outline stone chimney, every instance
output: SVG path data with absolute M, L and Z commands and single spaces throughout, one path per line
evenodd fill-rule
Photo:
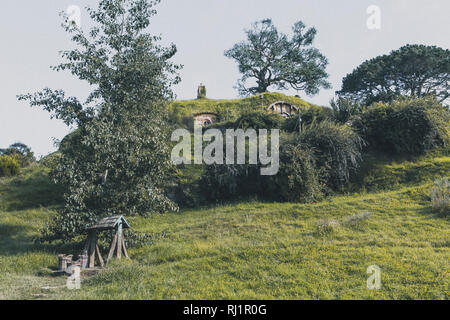
M 206 89 L 205 85 L 201 84 L 198 86 L 197 95 L 197 99 L 206 98 Z

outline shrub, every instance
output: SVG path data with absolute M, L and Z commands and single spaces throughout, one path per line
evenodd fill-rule
M 18 160 L 17 160 L 15 156 L 1 155 L 0 156 L 0 177 L 8 177 L 18 175 L 20 172 L 20 164 Z
M 332 117 L 334 121 L 343 124 L 347 123 L 357 116 L 361 114 L 363 110 L 363 106 L 359 103 L 348 99 L 343 98 L 339 98 L 336 100 L 331 100 L 330 104 L 333 111 Z
M 212 164 L 205 167 L 204 171 L 200 180 L 201 190 L 208 201 L 234 200 L 241 199 L 253 196 L 257 196 L 261 191 L 263 177 L 260 176 L 259 167 L 258 165 L 241 164 L 229 165 Z
M 352 130 L 352 128 L 346 125 L 341 125 L 328 121 L 323 121 L 319 123 L 313 123 L 304 129 L 297 139 L 299 144 L 314 151 L 315 167 L 320 169 L 321 180 L 328 185 L 328 188 L 334 190 L 340 188 L 349 181 L 351 173 L 357 169 L 361 160 L 361 151 L 363 142 L 359 135 Z
M 304 127 L 316 122 L 320 122 L 332 119 L 332 110 L 328 108 L 322 107 L 308 107 L 310 108 L 301 109 L 300 112 L 302 127 Z M 288 132 L 298 132 L 299 120 L 297 114 L 285 120 L 284 125 L 283 123 L 282 129 Z
M 372 106 L 357 119 L 354 124 L 356 129 L 367 142 L 369 147 L 375 150 L 391 153 L 400 154 L 418 155 L 428 151 L 448 144 L 448 138 L 450 119 L 450 114 L 448 108 L 444 107 L 433 98 L 410 99 L 402 99 L 388 103 L 378 103 Z
M 443 179 L 435 181 L 435 184 L 431 191 L 431 203 L 433 210 L 438 212 L 444 215 L 444 216 L 448 216 L 450 212 L 450 184 L 448 178 L 443 178 Z
M 261 129 L 279 129 L 283 126 L 284 119 L 281 115 L 267 112 L 254 111 L 252 112 L 245 112 L 235 121 L 234 126 L 235 129 L 245 129 L 252 128 L 256 130 Z
M 52 169 L 56 167 L 62 156 L 63 155 L 59 152 L 55 152 L 45 156 L 41 159 L 39 160 L 39 164 L 40 164 L 45 167 Z
M 373 215 L 369 212 L 366 211 L 361 213 L 352 215 L 345 219 L 346 220 L 342 223 L 345 224 L 347 226 L 354 227 L 352 228 L 361 227 L 364 222 Z
M 334 219 L 321 219 L 317 221 L 316 227 L 315 234 L 319 236 L 324 236 L 329 235 L 335 232 L 336 230 L 340 225 L 338 221 Z
M 26 167 L 30 165 L 36 161 L 34 154 L 31 150 L 31 148 L 24 144 L 19 142 L 18 142 L 11 145 L 6 149 L 0 149 L 0 155 L 5 155 L 14 157 L 19 163 L 20 167 L 22 168 Z
M 269 182 L 265 191 L 269 193 L 267 196 L 271 196 L 278 200 L 297 202 L 310 202 L 319 200 L 322 196 L 322 189 L 319 182 L 319 176 L 314 164 L 314 160 L 312 156 L 312 152 L 308 149 L 288 142 L 281 145 L 280 150 L 280 166 L 278 174 L 273 176 L 268 177 Z
M 209 201 L 232 200 L 260 197 L 265 200 L 303 202 L 308 202 L 319 200 L 322 196 L 321 186 L 319 182 L 319 175 L 314 165 L 314 160 L 312 156 L 312 151 L 293 142 L 292 139 L 282 139 L 280 142 L 280 165 L 278 173 L 272 176 L 262 176 L 260 173 L 261 165 L 240 164 L 240 165 L 214 165 L 205 166 L 203 173 L 200 179 L 200 184 L 202 192 Z

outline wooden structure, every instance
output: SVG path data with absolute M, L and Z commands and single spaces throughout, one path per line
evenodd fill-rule
M 267 109 L 275 112 L 282 115 L 282 116 L 286 118 L 291 116 L 296 113 L 297 113 L 298 109 L 296 106 L 284 101 L 277 101 L 269 106 Z
M 129 258 L 125 244 L 123 233 L 123 229 L 130 228 L 130 225 L 123 216 L 112 216 L 103 218 L 93 225 L 88 228 L 88 235 L 83 252 L 83 255 L 87 255 L 87 268 L 95 268 L 95 259 L 97 258 L 101 267 L 104 267 L 115 254 L 120 259 L 123 253 L 126 258 Z M 99 247 L 97 243 L 97 232 L 106 230 L 110 230 L 114 233 L 112 241 L 110 245 L 109 252 L 105 263 L 101 255 Z

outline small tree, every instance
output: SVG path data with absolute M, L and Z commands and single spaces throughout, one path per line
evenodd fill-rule
M 353 100 L 357 100 L 366 105 L 370 105 L 374 102 L 388 102 L 394 100 L 400 96 L 419 97 L 423 97 L 429 95 L 435 95 L 442 103 L 450 97 L 450 50 L 440 48 L 435 46 L 415 45 L 406 45 L 398 50 L 394 51 L 387 55 L 383 55 L 364 62 L 343 79 L 342 89 L 336 93 L 342 97 L 349 98 Z
M 293 25 L 293 36 L 289 40 L 287 35 L 278 32 L 270 19 L 266 19 L 259 22 L 254 23 L 252 29 L 246 31 L 248 41 L 239 43 L 225 52 L 225 56 L 236 60 L 243 76 L 239 81 L 237 87 L 241 95 L 248 95 L 266 92 L 270 86 L 274 86 L 278 89 L 282 90 L 290 87 L 298 91 L 304 91 L 309 95 L 314 95 L 322 88 L 330 88 L 330 84 L 326 80 L 328 76 L 325 70 L 328 63 L 326 58 L 317 49 L 312 46 L 313 41 L 317 32 L 315 28 L 308 28 L 300 21 Z M 245 82 L 249 79 L 256 79 L 256 86 L 247 87 Z
M 173 64 L 168 61 L 176 52 L 175 45 L 164 49 L 155 43 L 160 39 L 145 32 L 151 18 L 156 12 L 152 7 L 159 1 L 135 0 L 101 0 L 97 10 L 87 9 L 95 25 L 87 35 L 66 19 L 64 25 L 78 48 L 61 53 L 67 61 L 55 67 L 57 71 L 68 70 L 80 79 L 88 82 L 94 89 L 84 103 L 73 97 L 66 97 L 62 90 L 45 89 L 41 92 L 19 96 L 21 100 L 28 100 L 32 106 L 40 106 L 52 113 L 52 117 L 60 118 L 68 125 L 78 125 L 77 131 L 67 139 L 61 147 L 62 155 L 52 173 L 53 180 L 66 186 L 65 207 L 45 231 L 43 240 L 67 239 L 85 230 L 85 225 L 105 215 L 114 214 L 140 215 L 177 208 L 163 193 L 171 168 L 168 131 L 165 121 L 166 100 L 172 97 L 170 85 L 179 81 L 178 76 L 174 75 L 179 66 Z
M 25 167 L 28 166 L 36 161 L 34 154 L 31 150 L 31 148 L 24 144 L 19 142 L 17 142 L 4 149 L 0 149 L 0 155 L 4 155 L 13 156 L 19 163 L 21 167 Z

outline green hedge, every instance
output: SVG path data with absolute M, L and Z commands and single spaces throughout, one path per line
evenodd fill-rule
M 448 108 L 440 104 L 433 98 L 422 98 L 418 99 L 402 99 L 389 103 L 379 103 L 375 104 L 362 114 L 354 123 L 356 129 L 366 141 L 371 149 L 392 154 L 397 154 L 418 155 L 442 146 L 447 146 L 449 139 L 450 115 Z

